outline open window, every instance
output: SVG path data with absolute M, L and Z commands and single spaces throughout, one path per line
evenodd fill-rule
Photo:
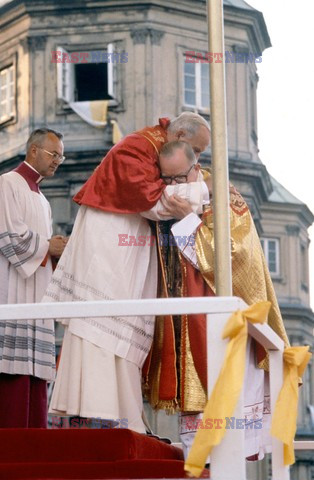
M 58 98 L 68 103 L 105 100 L 109 101 L 109 105 L 113 105 L 117 104 L 116 74 L 117 62 L 114 53 L 114 44 L 108 44 L 107 49 L 108 56 L 105 58 L 101 54 L 90 63 L 63 61 L 71 58 L 71 52 L 66 51 L 63 47 L 57 47 L 57 51 L 60 52 L 59 57 L 62 61 L 57 64 L 57 90 Z

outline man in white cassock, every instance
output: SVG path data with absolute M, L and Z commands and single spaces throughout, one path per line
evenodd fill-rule
M 43 178 L 53 176 L 59 165 L 64 160 L 62 134 L 46 128 L 34 130 L 27 141 L 25 161 L 14 170 L 0 176 L 0 304 L 32 303 L 40 301 L 51 278 L 52 272 L 52 257 L 59 258 L 66 244 L 66 239 L 59 235 L 52 237 L 52 225 L 50 205 L 39 189 L 39 183 Z M 0 428 L 19 427 L 47 427 L 47 381 L 51 381 L 55 374 L 54 321 L 30 320 L 26 321 L 2 320 L 0 324 Z
M 159 213 L 172 201 L 168 197 L 174 193 L 188 200 L 195 212 L 202 213 L 203 204 L 209 201 L 208 188 L 204 181 L 166 187 L 160 178 L 159 151 L 166 142 L 180 139 L 191 145 L 197 157 L 207 148 L 210 138 L 209 126 L 205 120 L 197 114 L 186 112 L 171 121 L 165 118 L 159 120 L 159 125 L 145 128 L 128 136 L 113 147 L 91 177 L 73 200 L 81 205 L 70 240 L 59 262 L 43 301 L 107 300 L 153 298 L 157 297 L 157 260 L 156 251 L 148 218 L 155 220 L 160 219 Z M 76 318 L 62 322 L 66 326 L 59 367 L 49 412 L 54 414 L 111 420 L 140 433 L 147 431 L 142 419 L 141 369 L 151 346 L 154 332 L 154 317 Z

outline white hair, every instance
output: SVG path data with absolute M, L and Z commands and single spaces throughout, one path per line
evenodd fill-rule
M 210 127 L 207 121 L 200 115 L 196 113 L 190 112 L 184 112 L 177 117 L 171 120 L 170 124 L 168 128 L 169 132 L 174 133 L 182 129 L 186 133 L 188 137 L 191 137 L 198 133 L 199 128 L 202 126 L 206 128 L 210 133 Z

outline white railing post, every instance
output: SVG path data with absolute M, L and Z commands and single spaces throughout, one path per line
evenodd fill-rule
M 271 413 L 274 413 L 276 403 L 283 381 L 283 352 L 279 350 L 269 350 L 269 361 L 270 399 Z M 273 480 L 290 480 L 290 474 L 289 467 L 284 465 L 283 448 L 283 443 L 272 436 L 272 476 Z
M 245 430 L 236 428 L 227 430 L 222 442 L 218 446 L 213 448 L 210 458 L 210 465 L 211 477 L 215 480 L 246 480 L 246 474 L 244 435 Z M 225 310 L 225 313 L 207 315 L 207 356 L 208 368 L 208 397 L 210 396 L 220 372 L 227 344 L 227 340 L 222 340 L 222 332 L 226 322 L 232 313 L 236 310 L 243 307 L 244 303 L 227 302 Z M 237 419 L 243 419 L 243 391 L 240 398 L 233 416 Z M 227 384 L 225 394 L 228 395 L 228 386 Z

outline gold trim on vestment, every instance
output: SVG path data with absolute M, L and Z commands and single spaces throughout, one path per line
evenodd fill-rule
M 181 371 L 180 380 L 181 378 L 180 393 L 180 406 L 182 411 L 187 412 L 194 412 L 201 411 L 204 409 L 206 402 L 206 396 L 197 372 L 194 361 L 189 339 L 188 316 L 183 314 L 181 317 L 181 357 L 180 361 Z M 181 267 L 182 275 L 181 297 L 187 297 L 187 271 L 185 262 L 182 258 L 180 251 L 179 253 L 179 258 Z
M 185 374 L 182 380 L 184 383 L 184 395 L 182 405 L 182 410 L 185 412 L 192 412 L 203 411 L 207 401 L 207 398 L 196 370 L 190 345 L 188 330 L 187 318 L 183 326 L 185 333 L 186 344 L 185 347 Z
M 140 135 L 147 139 L 154 147 L 158 155 L 159 155 L 159 151 L 158 149 L 152 140 L 145 135 L 141 133 L 138 134 Z
M 231 202 L 230 215 L 231 242 L 233 295 L 241 298 L 249 305 L 268 300 L 273 304 L 268 317 L 268 324 L 282 339 L 287 347 L 289 343 L 279 308 L 271 278 L 266 263 L 263 251 L 250 212 L 240 194 L 231 193 L 230 198 Z M 213 206 L 203 216 L 203 221 L 196 234 L 196 252 L 199 266 L 203 277 L 211 289 L 215 292 L 214 265 L 214 256 L 215 252 L 213 226 Z M 267 357 L 258 365 L 263 368 L 268 369 L 268 359 Z

